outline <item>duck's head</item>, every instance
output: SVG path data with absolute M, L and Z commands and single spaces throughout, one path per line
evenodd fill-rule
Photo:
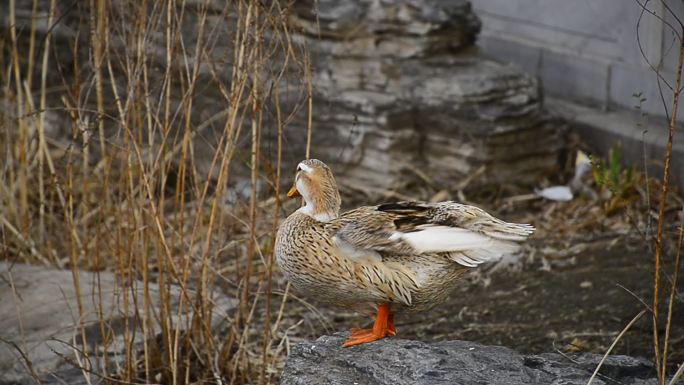
M 332 172 L 328 166 L 320 160 L 314 159 L 310 159 L 302 161 L 298 164 L 294 184 L 287 194 L 288 197 L 293 198 L 299 196 L 303 197 L 305 204 L 299 211 L 308 215 L 319 221 L 326 222 L 338 216 L 341 202 L 339 192 Z

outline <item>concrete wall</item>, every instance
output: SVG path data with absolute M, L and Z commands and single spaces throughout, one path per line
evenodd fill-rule
M 639 102 L 632 94 L 640 92 L 647 98 L 642 107 L 649 115 L 665 116 L 655 74 L 644 57 L 654 65 L 660 65 L 662 75 L 670 84 L 674 84 L 674 75 L 679 48 L 677 38 L 665 24 L 646 12 L 639 24 L 638 20 L 642 9 L 636 0 L 592 0 L 578 1 L 556 0 L 472 0 L 472 4 L 483 22 L 483 29 L 478 43 L 486 55 L 502 60 L 516 63 L 528 72 L 539 76 L 548 95 L 569 99 L 604 109 L 616 107 L 631 109 Z M 642 3 L 646 2 L 649 10 L 665 17 L 666 21 L 678 26 L 659 0 L 637 0 Z M 667 1 L 667 5 L 684 20 L 684 1 Z M 663 85 L 667 107 L 671 108 L 672 91 Z M 644 53 L 640 52 L 637 42 L 637 29 Z

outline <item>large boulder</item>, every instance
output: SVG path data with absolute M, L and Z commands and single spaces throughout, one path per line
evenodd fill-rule
M 326 159 L 347 178 L 349 184 L 392 189 L 427 175 L 443 188 L 454 188 L 463 178 L 472 177 L 471 187 L 507 183 L 515 185 L 532 184 L 544 176 L 558 171 L 558 159 L 564 145 L 562 124 L 550 118 L 542 109 L 542 97 L 537 80 L 513 66 L 484 59 L 473 44 L 481 26 L 468 1 L 406 0 L 374 0 L 346 1 L 324 0 L 320 1 L 298 1 L 291 19 L 297 37 L 306 44 L 312 55 L 314 98 L 314 155 Z
M 131 342 L 137 348 L 144 338 L 156 338 L 160 330 L 156 323 L 149 318 L 159 314 L 160 298 L 159 285 L 151 283 L 147 289 L 150 305 L 149 310 L 156 315 L 145 314 L 144 284 L 136 280 L 124 287 L 114 274 L 107 272 L 93 272 L 77 271 L 79 278 L 79 287 L 77 291 L 72 271 L 0 262 L 0 352 L 0 384 L 34 384 L 38 377 L 44 383 L 60 383 L 79 384 L 85 382 L 84 372 L 76 366 L 86 366 L 97 372 L 104 359 L 113 360 L 120 364 L 124 357 L 124 347 Z M 216 295 L 211 324 L 218 325 L 224 321 L 236 306 L 237 300 L 224 296 Z M 172 285 L 169 290 L 169 301 L 170 311 L 177 315 L 181 289 Z M 185 325 L 193 314 L 189 311 L 183 311 L 173 322 Z M 81 340 L 85 336 L 90 358 L 85 358 L 80 352 L 85 351 Z M 101 354 L 103 344 L 107 344 L 106 357 Z M 147 322 L 148 329 L 143 329 L 142 322 Z M 102 335 L 101 328 L 106 329 L 106 336 Z
M 332 336 L 324 336 L 314 341 L 301 343 L 292 348 L 281 377 L 280 385 L 340 385 L 344 384 L 385 385 L 419 384 L 424 385 L 450 384 L 469 385 L 528 385 L 541 384 L 586 385 L 601 358 L 601 355 L 589 354 L 575 355 L 571 357 L 555 353 L 524 355 L 502 346 L 487 346 L 472 342 L 452 341 L 429 343 L 391 338 L 350 348 L 341 348 L 345 335 L 337 334 Z M 612 384 L 635 385 L 658 384 L 653 368 L 647 360 L 623 356 L 611 356 L 604 362 L 598 376 L 592 382 L 596 385 Z
M 456 189 L 465 178 L 471 187 L 506 184 L 529 185 L 558 171 L 558 160 L 565 144 L 562 126 L 543 110 L 539 81 L 514 66 L 482 58 L 475 45 L 481 22 L 467 0 L 300 0 L 289 11 L 289 31 L 295 43 L 306 48 L 297 52 L 279 90 L 285 121 L 285 170 L 291 170 L 304 155 L 308 118 L 303 81 L 304 56 L 310 57 L 313 98 L 313 156 L 323 159 L 348 181 L 344 185 L 386 189 L 402 188 L 409 183 L 428 178 L 441 188 Z M 218 140 L 227 120 L 228 102 L 220 91 L 231 82 L 235 12 L 224 12 L 224 1 L 188 1 L 178 27 L 190 58 L 201 30 L 198 3 L 208 3 L 208 14 L 204 30 L 207 54 L 199 60 L 199 86 L 193 92 L 193 103 L 189 121 L 194 144 L 193 159 L 200 174 L 207 177 Z M 74 67 L 82 70 L 81 79 L 93 77 L 89 7 L 57 2 L 58 24 L 47 26 L 48 1 L 39 0 L 38 17 L 32 17 L 32 0 L 17 0 L 17 29 L 28 32 L 35 21 L 37 41 L 42 41 L 49 30 L 52 35 L 50 66 L 59 65 L 60 71 L 48 71 L 47 88 L 56 90 L 47 94 L 47 134 L 51 140 L 68 148 L 72 139 L 73 118 L 65 111 L 63 86 L 75 83 Z M 150 91 L 144 96 L 151 105 L 158 105 L 162 96 L 167 63 L 164 23 L 149 24 L 143 49 L 151 65 L 148 72 Z M 111 19 L 108 44 L 110 57 L 135 57 L 137 53 L 122 31 L 128 18 L 126 1 L 116 0 L 108 10 Z M 115 80 L 122 98 L 143 96 L 126 92 L 138 89 L 141 81 L 117 60 L 113 60 L 112 76 L 103 76 L 105 99 L 114 100 L 110 79 Z M 272 94 L 269 90 L 262 136 L 262 158 L 275 160 L 276 128 Z M 110 144 L 124 140 L 115 103 L 106 103 L 105 130 Z M 241 162 L 235 162 L 231 194 L 249 196 L 249 174 Z M 80 99 L 82 124 L 96 123 L 95 92 L 87 92 Z M 170 96 L 174 115 L 186 96 L 185 81 L 172 81 Z M 261 79 L 269 83 L 283 62 L 281 49 L 273 48 L 274 54 Z M 184 117 L 173 120 L 170 138 L 179 138 L 186 128 Z M 187 59 L 170 62 L 172 75 L 186 72 Z M 28 52 L 30 33 L 19 35 L 20 52 Z M 237 141 L 245 152 L 249 152 L 249 137 Z M 9 29 L 9 18 L 0 18 L 0 28 Z M 9 12 L 7 4 L 1 3 L 0 14 Z M 90 151 L 96 160 L 98 146 L 92 145 Z M 33 79 L 40 79 L 39 65 Z M 249 136 L 249 127 L 241 135 Z

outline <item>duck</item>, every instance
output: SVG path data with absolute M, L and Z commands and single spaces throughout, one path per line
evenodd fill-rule
M 341 199 L 334 175 L 325 163 L 316 159 L 307 159 L 298 163 L 292 188 L 286 193 L 289 198 L 302 197 L 303 204 L 280 224 L 275 240 L 275 256 L 277 264 L 296 292 L 309 296 L 321 303 L 358 310 L 371 307 L 375 310 L 375 319 L 371 329 L 354 328 L 342 346 L 347 347 L 369 343 L 397 334 L 393 316 L 397 313 L 429 310 L 446 300 L 464 274 L 480 265 L 517 251 L 521 245 L 536 229 L 531 225 L 505 222 L 474 206 L 451 201 L 435 202 L 403 201 L 360 207 L 340 214 Z

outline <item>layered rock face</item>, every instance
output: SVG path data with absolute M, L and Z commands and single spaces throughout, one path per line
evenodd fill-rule
M 427 175 L 443 188 L 455 188 L 464 178 L 473 177 L 469 187 L 506 184 L 531 184 L 558 169 L 558 157 L 564 145 L 562 129 L 543 112 L 537 80 L 514 67 L 488 60 L 479 55 L 475 43 L 481 24 L 467 0 L 297 0 L 289 12 L 290 34 L 310 54 L 313 92 L 313 155 L 327 162 L 351 185 L 389 189 L 400 188 Z M 183 105 L 187 91 L 178 74 L 192 73 L 194 47 L 201 33 L 207 55 L 200 56 L 197 86 L 193 91 L 189 125 L 193 135 L 195 165 L 206 176 L 226 121 L 229 101 L 221 94 L 221 87 L 229 88 L 234 55 L 232 9 L 219 1 L 189 1 L 177 28 L 183 37 L 183 49 L 176 47 L 170 64 L 166 60 L 165 24 L 157 20 L 140 42 L 122 32 L 133 18 L 134 2 L 115 1 L 110 9 L 108 57 L 112 58 L 113 75 L 104 70 L 105 122 L 108 144 L 124 141 L 110 79 L 117 81 L 120 96 L 134 98 L 130 105 L 152 106 L 152 121 L 165 119 L 157 107 L 168 85 L 173 115 L 169 138 L 179 138 L 186 129 Z M 80 81 L 93 88 L 88 6 L 57 5 L 58 24 L 48 26 L 46 20 L 50 2 L 40 1 L 36 35 L 41 42 L 49 31 L 53 35 L 50 65 L 60 70 L 48 71 L 48 134 L 67 148 L 72 137 L 72 117 L 66 112 L 63 95 L 76 82 L 73 68 L 80 68 Z M 305 153 L 307 112 L 302 106 L 285 127 L 285 170 L 292 170 Z M 138 56 L 136 43 L 148 58 L 149 100 L 138 100 L 126 92 L 141 88 L 141 77 L 115 58 Z M 261 150 L 263 158 L 275 160 L 275 116 L 272 98 L 264 101 L 266 107 Z M 282 82 L 291 87 L 279 86 L 284 115 L 291 114 L 293 104 L 302 103 L 302 79 L 296 75 Z M 95 91 L 71 92 L 83 108 L 81 119 L 96 132 Z M 248 196 L 249 183 L 242 162 L 236 162 L 231 193 Z M 16 22 L 21 31 L 30 31 L 32 1 L 18 0 Z M 243 154 L 249 152 L 249 117 L 245 119 L 240 140 Z M 200 27 L 199 7 L 208 3 L 204 29 Z M 18 37 L 25 53 L 29 50 L 28 32 Z M 280 51 L 275 53 L 271 73 L 283 63 Z M 163 80 L 167 65 L 172 66 L 173 81 L 166 84 Z M 9 18 L 0 20 L 3 30 L 9 31 Z M 0 12 L 9 13 L 6 3 L 0 6 Z M 265 40 L 274 37 L 266 31 Z
M 385 188 L 396 188 L 424 173 L 446 188 L 454 187 L 463 179 L 477 172 L 480 176 L 473 180 L 473 185 L 510 184 L 529 184 L 557 170 L 558 158 L 564 142 L 561 127 L 543 112 L 537 80 L 514 67 L 482 58 L 473 45 L 481 24 L 467 1 L 418 1 L 384 0 L 342 1 L 298 1 L 291 21 L 311 52 L 314 69 L 314 155 L 325 159 L 342 171 L 348 182 Z

